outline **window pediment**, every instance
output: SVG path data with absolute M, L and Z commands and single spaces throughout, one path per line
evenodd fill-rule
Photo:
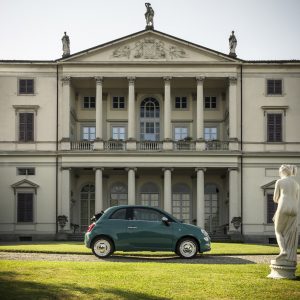
M 11 186 L 14 190 L 15 194 L 17 189 L 34 189 L 36 192 L 36 190 L 39 186 L 39 185 L 33 182 L 26 179 L 24 179 L 22 180 L 17 182 L 11 185 Z

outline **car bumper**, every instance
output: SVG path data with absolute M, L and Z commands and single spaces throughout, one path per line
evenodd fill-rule
M 84 243 L 87 248 L 89 248 L 91 247 L 91 234 L 92 233 L 88 232 L 85 234 Z

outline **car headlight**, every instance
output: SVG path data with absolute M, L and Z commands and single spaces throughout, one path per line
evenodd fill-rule
M 208 237 L 209 236 L 207 232 L 203 229 L 201 229 L 201 231 L 205 237 Z

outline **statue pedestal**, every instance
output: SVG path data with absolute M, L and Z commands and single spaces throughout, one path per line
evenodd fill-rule
M 271 272 L 267 277 L 273 279 L 296 279 L 295 273 L 296 269 L 296 264 L 292 262 L 276 262 L 276 260 L 271 260 L 271 266 L 270 264 Z

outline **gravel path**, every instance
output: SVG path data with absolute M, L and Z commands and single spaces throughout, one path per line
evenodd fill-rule
M 200 255 L 193 259 L 182 259 L 176 256 L 149 257 L 132 255 L 128 254 L 118 255 L 114 255 L 109 258 L 105 259 L 99 259 L 91 254 L 84 254 L 80 255 L 76 254 L 57 254 L 35 253 L 27 253 L 5 252 L 0 252 L 0 260 L 16 260 L 39 261 L 68 261 L 91 262 L 96 262 L 100 263 L 107 262 L 121 262 L 125 263 L 132 262 L 140 262 L 175 263 L 198 264 L 269 264 L 271 260 L 275 258 L 275 255 L 264 255 L 230 256 L 226 256 Z M 298 263 L 300 263 L 300 255 L 297 256 Z

